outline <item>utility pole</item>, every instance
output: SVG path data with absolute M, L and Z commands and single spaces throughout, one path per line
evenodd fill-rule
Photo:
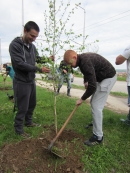
M 79 7 L 83 10 L 84 10 L 84 21 L 83 34 L 83 46 L 85 49 L 85 22 L 86 14 L 86 10 L 82 7 L 77 4 L 74 4 Z M 84 53 L 84 48 L 83 51 Z
M 24 0 L 22 0 L 22 33 L 23 35 L 24 22 Z
M 2 63 L 1 50 L 1 37 L 0 39 L 0 72 L 2 72 Z

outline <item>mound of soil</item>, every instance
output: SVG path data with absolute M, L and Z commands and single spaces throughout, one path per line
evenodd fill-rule
M 0 152 L 0 173 L 6 173 L 10 172 L 13 173 L 83 173 L 83 163 L 81 163 L 81 156 L 82 158 L 81 152 L 84 148 L 83 144 L 84 138 L 82 135 L 78 134 L 71 130 L 64 130 L 52 147 L 52 151 L 52 152 L 47 149 L 52 140 L 55 136 L 55 134 L 54 127 L 50 126 L 52 127 L 46 127 L 46 131 L 41 134 L 38 138 L 32 138 L 20 141 L 21 142 L 11 144 L 7 144 L 3 146 L 1 151 Z M 58 157 L 54 154 L 53 153 L 54 152 L 63 158 L 59 157 Z

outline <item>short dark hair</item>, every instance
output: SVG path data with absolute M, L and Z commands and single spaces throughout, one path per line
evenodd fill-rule
M 4 65 L 3 63 L 3 67 L 7 67 L 7 66 L 6 62 Z
M 40 32 L 39 26 L 34 22 L 32 21 L 30 21 L 26 23 L 24 27 L 28 33 L 31 29 L 37 30 L 35 31 Z

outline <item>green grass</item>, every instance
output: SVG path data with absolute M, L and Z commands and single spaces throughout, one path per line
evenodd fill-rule
M 126 81 L 126 77 L 121 76 L 117 76 L 117 81 Z
M 11 89 L 12 87 L 12 81 L 10 77 L 7 77 L 5 81 L 4 81 L 2 76 L 0 76 L 0 88 L 3 90 L 7 89 Z M 5 89 L 5 87 L 6 87 L 6 88 Z
M 128 97 L 128 94 L 120 92 L 110 92 L 111 95 L 115 96 L 124 97 Z
M 74 73 L 74 76 L 77 77 L 83 78 L 82 72 L 81 74 L 78 74 Z
M 82 155 L 81 159 L 84 164 L 84 170 L 90 173 L 130 173 L 130 127 L 120 122 L 120 118 L 125 117 L 125 114 L 119 114 L 106 109 L 105 108 L 103 112 L 104 116 L 103 130 L 104 132 L 104 143 L 98 146 L 90 147 L 84 146 L 85 150 L 80 153 Z M 43 132 L 43 125 L 49 125 L 54 124 L 54 120 L 53 105 L 54 94 L 46 89 L 37 86 L 37 104 L 36 108 L 34 112 L 34 122 L 42 124 L 41 128 L 29 129 L 25 128 L 25 131 L 31 134 L 34 138 Z M 2 91 L 0 90 L 0 132 L 0 146 L 1 146 L 7 143 L 14 143 L 21 140 L 21 138 L 15 135 L 13 125 L 13 121 L 14 117 L 13 112 L 13 103 L 9 101 L 4 90 Z M 76 111 L 70 122 L 68 124 L 66 128 L 71 129 L 82 135 L 87 139 L 92 135 L 92 130 L 91 128 L 87 130 L 84 128 L 86 124 L 88 124 L 92 119 L 90 106 L 84 102 Z M 61 127 L 74 108 L 76 100 L 60 94 L 57 98 L 57 106 L 58 124 L 58 128 L 62 128 Z M 4 85 L 0 77 L 0 79 L 0 86 Z M 12 90 L 8 90 L 8 93 L 12 93 Z M 11 80 L 9 80 L 10 84 L 11 89 Z

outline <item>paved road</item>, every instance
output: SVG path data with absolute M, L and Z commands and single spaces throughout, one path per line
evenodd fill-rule
M 110 109 L 115 111 L 119 113 L 127 114 L 128 113 L 127 98 L 122 98 L 116 97 L 109 95 L 105 106 L 108 108 L 110 108 Z M 83 96 L 84 90 L 76 89 L 72 88 L 71 91 L 71 96 L 77 98 L 81 98 L 82 94 Z M 48 84 L 50 83 L 47 84 L 46 82 L 42 81 L 37 81 L 37 85 L 44 87 L 47 87 L 49 89 L 54 90 L 52 86 L 53 85 Z M 66 95 L 66 87 L 67 86 L 63 85 L 60 91 L 60 95 L 61 93 Z M 90 98 L 89 98 L 85 101 L 88 103 L 90 102 Z M 44 84 L 41 84 L 42 83 Z
M 116 82 L 111 91 L 114 92 L 118 92 L 127 93 L 127 83 L 123 81 L 116 81 Z M 83 78 L 74 77 L 74 81 L 73 84 L 81 86 L 84 86 L 83 82 Z M 40 78 L 40 74 L 36 74 L 36 77 L 39 78 Z
M 127 83 L 123 81 L 116 81 L 116 82 L 111 91 L 114 92 L 118 92 L 127 93 Z M 73 84 L 81 86 L 84 86 L 83 81 L 83 80 L 84 79 L 80 78 L 75 77 L 74 80 Z

